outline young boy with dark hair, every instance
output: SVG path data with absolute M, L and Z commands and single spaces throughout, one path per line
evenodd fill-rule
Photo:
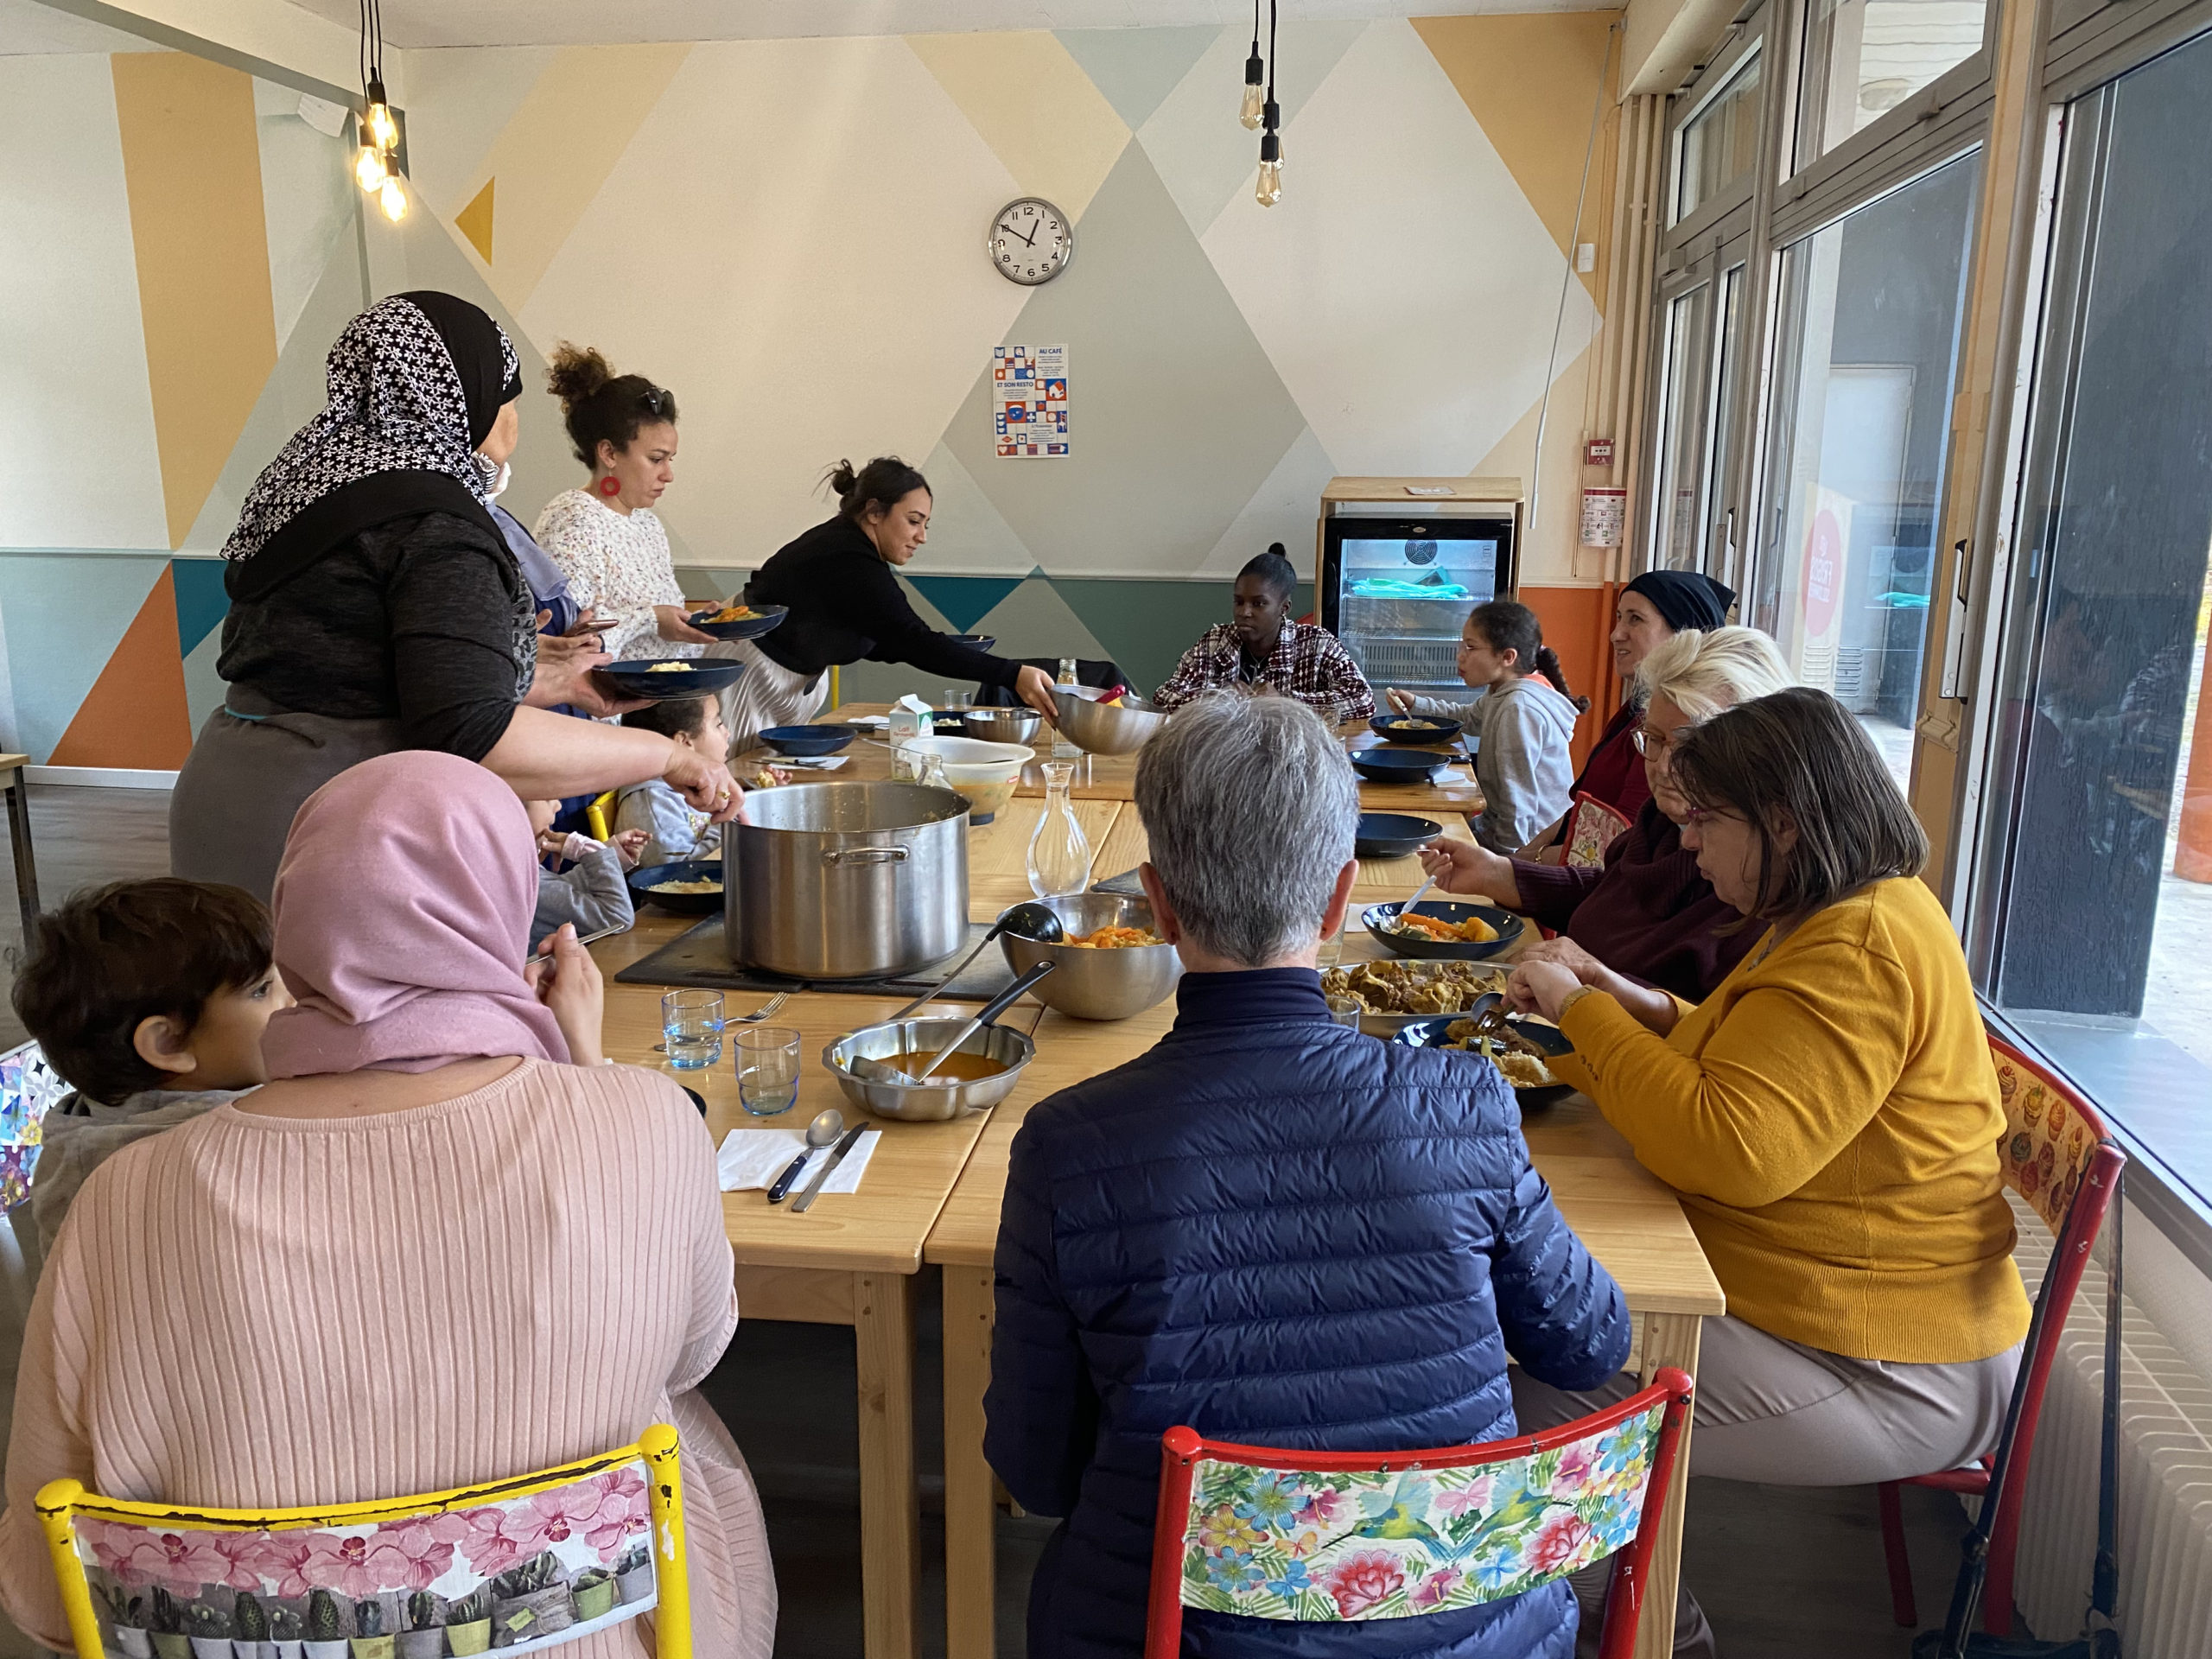
M 176 1125 L 268 1081 L 260 1041 L 270 1016 L 293 1001 L 273 966 L 272 921 L 264 906 L 240 888 L 175 878 L 120 882 L 76 894 L 39 920 L 31 952 L 13 988 L 15 1010 L 55 1071 L 75 1088 L 48 1113 L 29 1202 L 42 1247 L 49 1249 L 77 1192 L 96 1166 L 130 1142 Z
M 721 858 L 721 829 L 708 814 L 693 810 L 679 791 L 664 780 L 657 779 L 621 790 L 618 795 L 615 823 L 617 833 L 640 828 L 649 832 L 645 844 L 635 855 L 639 868 L 689 861 L 710 861 Z M 653 731 L 697 751 L 710 762 L 721 763 L 728 760 L 730 738 L 716 697 L 663 701 L 623 715 L 622 724 Z

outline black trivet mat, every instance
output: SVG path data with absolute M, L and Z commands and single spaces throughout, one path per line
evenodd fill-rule
M 660 950 L 620 970 L 614 977 L 619 983 L 669 985 L 758 993 L 812 991 L 910 999 L 933 987 L 946 1000 L 987 1001 L 1007 987 L 1014 977 L 1000 948 L 987 949 L 956 983 L 944 984 L 945 976 L 988 931 L 988 924 L 971 923 L 959 951 L 898 978 L 804 981 L 734 964 L 728 958 L 722 917 L 711 915 Z

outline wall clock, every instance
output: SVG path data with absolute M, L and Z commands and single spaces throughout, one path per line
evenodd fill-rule
M 996 214 L 987 235 L 986 250 L 996 270 L 1008 280 L 1024 286 L 1039 286 L 1064 272 L 1072 257 L 1074 248 L 1073 231 L 1065 214 L 1052 203 L 1040 198 L 1023 197 L 1011 201 Z

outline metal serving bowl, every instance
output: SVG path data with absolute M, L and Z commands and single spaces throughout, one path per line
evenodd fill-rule
M 971 708 L 962 715 L 968 736 L 990 742 L 1026 746 L 1033 742 L 1043 719 L 1034 709 L 1022 708 Z
M 1125 696 L 1118 706 L 1108 707 L 1098 701 L 1102 692 L 1095 688 L 1058 686 L 1054 690 L 1058 729 L 1074 743 L 1089 753 L 1112 755 L 1131 753 L 1141 748 L 1167 719 L 1167 713 L 1141 699 Z
M 1096 1020 L 1121 1020 L 1155 1006 L 1171 994 L 1183 970 L 1174 946 L 1165 944 L 1101 950 L 1022 938 L 1009 929 L 999 939 L 1008 964 L 1017 975 L 1046 960 L 1054 963 L 1057 970 L 1039 982 L 1029 993 L 1051 1008 L 1075 1018 Z M 1058 917 L 1066 935 L 1087 936 L 1103 925 L 1153 928 L 1153 913 L 1147 899 L 1094 892 L 1038 900 Z
M 826 1046 L 821 1057 L 849 1099 L 879 1116 L 904 1121 L 932 1122 L 947 1120 L 995 1105 L 1008 1094 L 1036 1051 L 1030 1038 L 997 1024 L 980 1028 L 963 1041 L 957 1052 L 985 1055 L 1005 1066 L 1001 1072 L 978 1080 L 905 1084 L 861 1079 L 852 1073 L 849 1064 L 855 1058 L 876 1060 L 895 1067 L 910 1059 L 918 1070 L 969 1021 L 965 1014 L 888 1021 L 862 1027 Z

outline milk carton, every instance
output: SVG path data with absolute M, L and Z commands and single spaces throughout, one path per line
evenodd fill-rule
M 918 696 L 910 694 L 899 699 L 889 709 L 887 737 L 893 749 L 893 770 L 894 779 L 911 780 L 918 774 L 918 766 L 903 746 L 916 739 L 933 735 L 933 716 L 929 704 Z

